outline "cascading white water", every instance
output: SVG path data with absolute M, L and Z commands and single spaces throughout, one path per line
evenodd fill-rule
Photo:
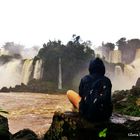
M 117 89 L 118 90 L 122 89 L 123 81 L 124 83 L 123 72 L 121 66 L 117 65 L 118 66 L 115 66 L 114 76 L 111 77 L 112 85 L 112 87 L 113 91 Z
M 58 89 L 62 89 L 62 73 L 61 62 L 61 58 L 59 58 L 59 69 L 58 82 Z
M 121 90 L 130 89 L 131 89 L 134 84 L 135 86 L 136 79 L 137 81 L 136 76 L 136 72 L 135 68 L 131 65 L 124 65 L 124 71 L 122 76 L 120 80 L 118 80 L 118 86 Z
M 124 76 L 126 77 L 130 80 L 132 80 L 135 75 L 135 69 L 130 65 L 125 65 L 124 68 Z
M 116 67 L 115 65 L 115 77 L 117 77 L 121 78 L 123 76 L 123 72 L 121 66 L 117 65 Z
M 43 71 L 42 64 L 42 60 L 37 60 L 35 64 L 34 72 L 33 77 L 35 79 L 41 79 L 42 77 Z
M 135 79 L 134 83 L 135 82 L 136 84 L 136 80 L 140 77 L 140 57 L 138 60 L 138 58 L 131 63 L 131 64 L 134 68 L 135 70 L 135 74 L 133 74 L 133 76 Z
M 23 65 L 22 70 L 22 81 L 21 79 L 22 83 L 27 84 L 29 80 L 31 73 L 33 69 L 33 59 L 26 59 Z
M 112 50 L 114 51 L 110 51 L 109 54 L 109 62 L 112 63 L 121 63 L 121 51 L 119 50 Z
M 19 60 L 13 60 L 5 64 L 1 65 L 0 66 L 0 88 L 5 86 L 7 87 L 14 86 L 20 83 L 21 81 L 21 70 L 22 66 L 21 65 L 21 61 Z

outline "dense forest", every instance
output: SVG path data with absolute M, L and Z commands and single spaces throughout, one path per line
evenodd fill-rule
M 80 43 L 80 36 L 73 36 L 73 39 L 66 44 L 67 45 L 62 44 L 62 42 L 58 40 L 59 41 L 50 41 L 42 46 L 44 47 L 42 48 L 41 48 L 36 58 L 38 58 L 42 59 L 44 63 L 43 64 L 44 71 L 42 80 L 48 81 L 49 86 L 50 85 L 53 85 L 54 88 L 57 88 L 58 82 L 58 62 L 60 57 L 62 61 L 62 74 L 63 84 L 63 88 L 70 88 L 74 87 L 73 82 L 74 77 L 78 74 L 81 70 L 86 68 L 90 59 L 95 57 L 94 49 L 93 51 L 90 47 L 90 42 L 84 42 Z

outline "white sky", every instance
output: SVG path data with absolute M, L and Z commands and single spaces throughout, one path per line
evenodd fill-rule
M 0 44 L 2 45 L 4 42 L 11 41 L 25 45 L 27 47 L 32 47 L 33 45 L 37 45 L 42 46 L 43 42 L 48 42 L 49 38 L 50 40 L 59 39 L 65 43 L 70 40 L 73 34 L 80 35 L 83 40 L 91 40 L 93 43 L 93 45 L 99 45 L 103 41 L 107 42 L 108 41 L 115 42 L 122 37 L 126 37 L 127 39 L 136 38 L 140 38 L 140 0 L 0 0 Z

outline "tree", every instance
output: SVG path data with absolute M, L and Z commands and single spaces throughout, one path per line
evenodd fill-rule
M 50 41 L 47 43 L 43 44 L 43 48 L 41 48 L 39 52 L 37 57 L 43 59 L 44 74 L 43 75 L 44 80 L 51 82 L 57 86 L 58 78 L 58 60 L 61 56 L 62 64 L 62 78 L 64 87 L 68 88 L 73 86 L 73 80 L 78 73 L 84 68 L 85 68 L 85 65 L 87 65 L 90 59 L 95 57 L 94 50 L 93 50 L 88 46 L 92 45 L 90 41 L 82 43 L 79 42 L 80 36 L 74 36 L 75 40 L 69 41 L 68 41 L 67 45 L 64 45 L 60 42 L 62 41 Z
M 113 49 L 114 51 L 115 45 L 115 44 L 109 42 L 105 44 L 104 47 L 105 47 L 112 51 Z
M 109 61 L 109 55 L 110 51 L 113 51 L 115 47 L 115 44 L 109 42 L 105 44 L 103 42 L 102 45 L 101 49 L 102 47 L 103 57 L 105 57 L 107 61 L 108 59 Z
M 123 37 L 119 39 L 116 43 L 116 45 L 117 45 L 119 50 L 123 50 L 126 46 L 127 42 L 125 37 Z
M 44 47 L 40 49 L 38 54 L 37 57 L 41 58 L 43 61 L 44 74 L 43 75 L 43 80 L 46 80 L 51 82 L 55 85 L 57 85 L 58 75 L 58 60 L 60 56 L 61 58 L 64 47 L 64 45 L 60 43 L 62 42 L 59 40 L 57 41 L 49 41 L 48 43 L 44 43 L 43 46 Z
M 72 37 L 73 43 L 77 43 L 76 44 L 80 43 L 80 41 L 81 37 L 76 35 L 77 34 L 73 34 Z
M 128 43 L 127 44 L 130 49 L 134 49 L 135 50 L 140 48 L 140 40 L 138 39 L 132 39 L 127 41 Z
M 136 52 L 137 49 L 140 48 L 140 40 L 138 39 L 125 40 L 127 39 L 123 37 L 124 38 L 119 39 L 116 43 L 116 45 L 117 45 L 119 50 L 121 51 L 122 55 L 122 62 L 128 64 L 132 62 L 135 58 Z

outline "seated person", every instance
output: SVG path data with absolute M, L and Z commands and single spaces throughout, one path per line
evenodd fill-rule
M 111 91 L 112 86 L 111 81 L 105 76 L 105 67 L 103 62 L 100 58 L 96 58 L 92 60 L 91 59 L 89 66 L 89 74 L 83 77 L 81 80 L 79 87 L 79 94 L 72 90 L 68 90 L 67 92 L 67 96 L 70 101 L 79 111 L 82 116 L 88 120 L 93 122 L 96 121 L 104 121 L 109 119 L 112 113 Z

